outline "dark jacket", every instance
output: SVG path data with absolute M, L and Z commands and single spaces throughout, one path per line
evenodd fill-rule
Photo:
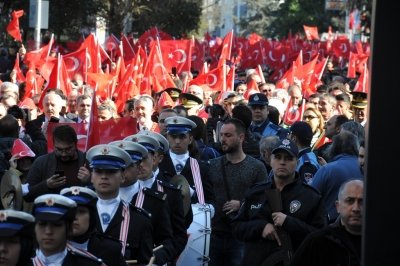
M 199 162 L 200 171 L 205 201 L 206 203 L 211 204 L 215 207 L 215 197 L 213 188 L 211 180 L 210 180 L 208 172 L 209 169 L 206 163 Z M 167 153 L 159 166 L 160 172 L 165 172 L 168 174 L 164 175 L 165 181 L 169 182 L 171 178 L 176 175 L 176 171 L 174 165 L 170 156 Z M 185 165 L 180 174 L 184 176 L 187 180 L 191 188 L 195 190 L 195 186 L 190 163 L 190 159 L 188 159 Z M 191 223 L 190 218 L 193 219 L 193 213 L 190 207 L 188 214 L 185 218 L 186 219 L 185 224 L 187 225 Z M 198 201 L 197 195 L 192 196 L 192 203 L 197 203 Z
M 142 263 L 147 264 L 150 260 L 153 254 L 153 242 L 152 237 L 153 229 L 149 214 L 142 209 L 131 206 L 130 209 L 130 217 L 127 241 L 127 245 L 125 253 L 125 259 L 130 260 L 137 260 L 139 264 Z M 121 224 L 123 220 L 123 203 L 121 202 L 116 212 L 110 222 L 105 232 L 103 232 L 99 216 L 96 211 L 96 230 L 107 236 L 118 240 L 120 236 Z
M 156 247 L 162 245 L 162 247 L 157 254 L 155 264 L 158 265 L 162 265 L 168 262 L 172 261 L 174 253 L 174 247 L 172 241 L 173 235 L 168 202 L 166 200 L 166 194 L 153 189 L 143 188 L 144 199 L 142 208 L 147 211 L 151 214 L 151 220 L 153 227 L 153 242 Z M 135 206 L 136 201 L 139 193 L 137 193 L 132 197 L 131 205 Z
M 336 222 L 319 231 L 314 232 L 308 236 L 297 250 L 293 258 L 292 265 L 295 266 L 300 265 L 317 266 L 321 265 L 332 266 L 357 266 L 361 265 L 361 236 L 348 233 L 340 221 L 340 216 L 336 221 Z
M 243 265 L 259 265 L 274 253 L 279 251 L 280 248 L 275 240 L 270 240 L 262 238 L 262 232 L 265 226 L 269 223 L 274 224 L 272 217 L 272 210 L 266 196 L 266 190 L 275 188 L 274 182 L 268 182 L 255 185 L 249 191 L 243 204 L 233 222 L 233 229 L 234 235 L 240 240 L 245 242 L 245 252 L 243 261 Z M 295 250 L 308 234 L 326 225 L 326 215 L 320 193 L 315 189 L 308 185 L 303 183 L 296 173 L 296 178 L 294 182 L 285 186 L 281 192 L 282 210 L 287 216 L 281 228 L 288 236 L 290 245 L 282 244 L 285 246 L 290 246 L 290 249 Z
M 177 258 L 181 253 L 184 249 L 188 241 L 185 223 L 183 204 L 181 189 L 178 187 L 167 182 L 161 180 L 157 180 L 153 184 L 152 189 L 157 190 L 157 184 L 159 184 L 167 195 L 166 201 L 168 202 L 170 215 L 172 230 L 173 235 L 172 242 L 174 246 L 174 252 L 172 255 L 173 258 Z M 155 254 L 156 258 L 161 251 L 156 251 Z M 158 176 L 162 176 L 160 173 Z
M 24 196 L 24 199 L 29 202 L 32 202 L 37 197 L 41 195 L 51 193 L 58 194 L 64 187 L 68 187 L 73 185 L 78 186 L 84 186 L 87 184 L 82 184 L 79 179 L 75 178 L 68 180 L 65 186 L 55 189 L 51 189 L 47 187 L 47 179 L 54 175 L 55 171 L 57 168 L 57 160 L 54 152 L 41 156 L 35 160 L 30 169 L 27 178 L 27 182 L 29 185 L 29 193 Z M 85 157 L 84 153 L 77 149 L 78 155 L 78 167 L 83 166 L 85 162 Z M 62 168 L 57 170 L 63 170 Z

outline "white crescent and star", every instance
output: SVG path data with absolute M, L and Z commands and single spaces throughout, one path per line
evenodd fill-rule
M 215 74 L 208 74 L 207 77 L 207 82 L 209 86 L 214 86 L 217 82 L 217 78 Z M 212 82 L 209 82 L 209 78 L 212 77 Z
M 79 61 L 76 57 L 70 56 L 68 57 L 64 57 L 64 62 L 66 62 L 68 60 L 72 60 L 72 67 L 71 64 L 65 64 L 68 66 L 70 67 L 67 67 L 67 71 L 72 72 L 76 71 L 78 69 L 79 65 Z
M 175 59 L 177 57 L 173 57 L 175 58 L 173 59 L 178 63 L 184 63 L 186 61 L 187 57 L 186 52 L 182 49 L 177 49 L 174 51 L 174 55 L 175 53 L 179 53 L 181 54 L 181 58 L 182 59 L 178 60 Z

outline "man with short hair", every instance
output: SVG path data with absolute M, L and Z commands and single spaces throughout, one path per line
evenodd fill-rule
M 143 130 L 148 130 L 152 131 L 159 132 L 159 129 L 157 123 L 153 122 L 151 118 L 154 111 L 154 101 L 152 97 L 147 95 L 142 95 L 134 102 L 134 106 L 135 114 L 137 121 L 137 127 L 138 131 Z
M 74 119 L 73 120 L 77 123 L 81 123 L 88 124 L 90 120 L 91 107 L 92 103 L 92 98 L 88 95 L 81 95 L 77 97 L 77 117 Z
M 296 170 L 299 174 L 301 179 L 306 183 L 310 183 L 313 177 L 316 172 L 320 167 L 316 155 L 312 151 L 310 146 L 313 135 L 311 127 L 307 122 L 301 121 L 295 121 L 290 128 L 289 138 L 296 143 L 299 150 L 298 158 L 298 162 Z
M 351 180 L 342 184 L 338 193 L 338 199 L 336 202 L 336 208 L 339 215 L 338 219 L 332 224 L 320 231 L 315 232 L 309 235 L 303 242 L 294 255 L 292 265 L 297 266 L 308 265 L 308 266 L 331 265 L 360 265 L 361 261 L 362 219 L 363 221 L 363 181 L 359 180 Z
M 233 222 L 234 234 L 238 239 L 245 242 L 245 252 L 242 265 L 279 265 L 289 265 L 292 254 L 308 234 L 326 225 L 326 216 L 321 195 L 318 191 L 302 181 L 296 171 L 298 150 L 296 144 L 288 139 L 283 139 L 278 146 L 272 151 L 271 164 L 274 175 L 272 181 L 255 185 L 248 192 L 246 198 Z
M 166 128 L 165 119 L 169 117 L 176 116 L 177 114 L 177 113 L 174 109 L 170 108 L 168 108 L 161 111 L 158 117 L 158 124 L 160 132 L 163 136 L 165 136 L 167 135 Z
M 190 188 L 192 203 L 202 202 L 210 205 L 212 217 L 214 210 L 215 196 L 211 181 L 209 178 L 209 170 L 206 164 L 195 159 L 189 156 L 188 146 L 193 141 L 192 128 L 196 127 L 195 123 L 189 119 L 178 116 L 166 118 L 165 122 L 167 125 L 167 138 L 169 143 L 170 149 L 159 166 L 161 172 L 167 172 L 168 176 L 165 175 L 166 181 L 170 181 L 173 176 L 180 174 L 186 178 L 190 186 Z M 193 214 L 191 208 L 186 216 L 187 217 L 191 218 Z M 196 167 L 201 171 L 194 171 Z
M 254 133 L 259 136 L 259 138 L 267 136 L 276 135 L 281 139 L 285 138 L 289 132 L 288 130 L 273 123 L 268 119 L 268 98 L 262 93 L 255 93 L 250 96 L 248 104 L 252 112 L 252 122 L 250 126 L 250 131 Z
M 91 180 L 98 196 L 96 204 L 97 218 L 96 230 L 100 233 L 119 240 L 122 244 L 122 253 L 126 260 L 137 260 L 137 264 L 148 264 L 153 254 L 153 241 L 152 236 L 153 230 L 150 219 L 150 214 L 144 210 L 130 205 L 121 199 L 119 191 L 121 185 L 124 180 L 123 170 L 132 163 L 131 156 L 125 151 L 117 146 L 104 144 L 94 146 L 88 150 L 86 155 L 92 170 Z
M 231 219 L 238 211 L 241 203 L 244 199 L 247 189 L 259 182 L 265 182 L 267 175 L 266 169 L 260 161 L 244 153 L 242 147 L 245 137 L 246 129 L 242 121 L 232 118 L 224 122 L 220 134 L 220 138 L 222 150 L 226 155 L 210 160 L 210 178 L 213 184 L 214 190 L 216 197 L 216 213 L 212 221 L 212 228 L 210 250 L 210 260 L 209 265 L 240 265 L 243 257 L 244 245 L 242 242 L 236 240 L 232 234 Z
M 114 111 L 112 106 L 108 104 L 102 103 L 104 104 L 99 105 L 98 108 L 98 117 L 99 121 L 103 121 L 111 119 L 114 117 Z
M 68 187 L 73 185 L 80 186 L 88 185 L 90 182 L 90 172 L 84 165 L 86 164 L 84 153 L 77 149 L 77 135 L 74 129 L 68 125 L 60 125 L 54 129 L 53 134 L 54 151 L 39 157 L 35 160 L 30 169 L 27 176 L 28 191 L 23 191 L 25 201 L 31 202 L 37 197 L 44 194 L 51 193 L 58 194 L 62 188 Z

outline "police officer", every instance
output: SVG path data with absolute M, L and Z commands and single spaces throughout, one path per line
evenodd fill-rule
M 30 261 L 33 251 L 33 232 L 34 218 L 32 215 L 25 212 L 12 210 L 0 210 L 0 258 L 1 256 L 0 265 L 8 265 L 12 266 L 19 265 L 28 265 Z
M 98 197 L 96 204 L 97 216 L 96 229 L 103 234 L 120 240 L 122 244 L 122 253 L 127 260 L 135 260 L 139 263 L 148 263 L 153 255 L 153 242 L 152 237 L 153 229 L 151 224 L 150 215 L 145 210 L 132 206 L 121 200 L 119 193 L 119 187 L 124 180 L 123 173 L 124 169 L 132 163 L 131 156 L 124 150 L 116 146 L 112 145 L 103 144 L 94 146 L 87 151 L 87 159 L 90 163 L 90 167 L 92 170 L 92 182 Z
M 177 174 L 183 175 L 187 180 L 190 186 L 190 190 L 192 203 L 207 203 L 211 209 L 211 217 L 213 217 L 215 210 L 214 208 L 215 200 L 214 192 L 211 181 L 209 178 L 207 165 L 189 156 L 188 147 L 191 142 L 194 141 L 191 133 L 192 129 L 196 127 L 195 123 L 189 119 L 178 116 L 174 116 L 166 119 L 165 122 L 167 125 L 167 141 L 168 139 L 170 149 L 159 166 L 161 172 L 167 172 L 166 181 L 168 181 Z M 190 225 L 193 214 L 191 209 L 185 218 L 187 223 L 189 217 Z M 199 169 L 199 171 L 194 169 Z
M 97 198 L 96 193 L 90 188 L 74 186 L 69 188 L 65 188 L 61 190 L 60 194 L 75 201 L 77 205 L 77 210 L 73 224 L 72 231 L 72 236 L 69 242 L 73 247 L 87 251 L 102 259 L 107 266 L 121 266 L 126 265 L 125 259 L 123 257 L 121 251 L 122 247 L 120 242 L 118 239 L 110 238 L 95 231 L 96 225 L 96 208 L 94 203 Z
M 248 104 L 252 112 L 252 122 L 250 126 L 250 131 L 254 133 L 259 136 L 259 138 L 267 136 L 277 135 L 281 139 L 285 138 L 289 132 L 288 130 L 273 123 L 268 119 L 268 98 L 262 93 L 255 93 L 250 96 Z
M 233 222 L 235 236 L 240 240 L 246 242 L 244 258 L 241 265 L 278 265 L 273 263 L 282 262 L 289 265 L 291 254 L 309 233 L 326 225 L 326 215 L 320 193 L 300 179 L 296 171 L 298 150 L 296 144 L 288 139 L 283 139 L 278 146 L 272 151 L 271 164 L 274 174 L 272 182 L 261 183 L 254 186 L 250 189 L 240 210 L 238 215 Z
M 320 167 L 318 162 L 317 157 L 310 147 L 313 135 L 311 127 L 307 122 L 301 121 L 297 121 L 291 125 L 290 130 L 290 139 L 295 142 L 299 150 L 298 158 L 298 162 L 296 170 L 299 174 L 300 178 L 306 183 L 310 183 L 313 177 L 316 172 Z
M 56 194 L 45 194 L 35 199 L 34 203 L 33 212 L 36 220 L 35 225 L 35 234 L 38 245 L 38 249 L 36 252 L 36 256 L 32 259 L 33 265 L 69 265 L 73 266 L 80 265 L 103 265 L 102 260 L 89 253 L 73 247 L 67 243 L 68 236 L 71 234 L 72 228 L 72 224 L 74 220 L 76 211 L 76 203 L 72 200 L 66 197 Z
M 172 260 L 172 256 L 174 248 L 172 242 L 172 228 L 168 209 L 168 205 L 166 201 L 166 194 L 153 189 L 152 191 L 151 186 L 154 181 L 152 169 L 154 156 L 150 153 L 159 148 L 158 142 L 152 138 L 144 135 L 132 138 L 138 141 L 140 138 L 143 145 L 126 140 L 120 141 L 114 141 L 108 144 L 117 146 L 124 150 L 131 155 L 132 159 L 135 163 L 124 170 L 124 175 L 125 181 L 122 185 L 131 187 L 133 192 L 127 191 L 132 197 L 127 199 L 130 204 L 139 208 L 143 208 L 151 214 L 151 220 L 153 227 L 153 241 L 156 246 L 163 246 L 155 250 L 155 264 L 162 265 Z
M 164 180 L 164 172 L 159 171 L 159 163 L 164 159 L 164 155 L 169 151 L 169 147 L 168 140 L 164 136 L 159 133 L 154 132 L 150 131 L 140 131 L 137 135 L 143 134 L 151 137 L 155 139 L 159 142 L 159 148 L 155 151 L 153 169 L 155 180 L 151 188 L 157 191 L 163 192 L 167 194 L 167 202 L 168 202 L 172 228 L 173 234 L 173 242 L 175 250 L 174 258 L 178 257 L 184 249 L 186 245 L 188 240 L 186 230 L 189 225 L 186 228 L 185 224 L 184 211 L 182 195 L 182 185 L 174 185 Z

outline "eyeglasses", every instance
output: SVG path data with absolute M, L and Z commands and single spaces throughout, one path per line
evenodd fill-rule
M 75 151 L 75 146 L 71 146 L 66 148 L 61 148 L 54 146 L 54 151 L 58 153 L 65 153 L 69 154 Z
M 310 116 L 305 116 L 304 115 L 303 120 L 311 120 L 319 117 L 308 115 Z

